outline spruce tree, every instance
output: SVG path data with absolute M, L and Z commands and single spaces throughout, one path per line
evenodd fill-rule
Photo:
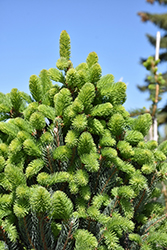
M 167 14 L 166 12 L 162 14 L 154 14 L 146 12 L 139 12 L 138 14 L 143 22 L 147 22 L 147 21 L 151 22 L 162 30 L 164 32 L 161 32 L 161 38 L 160 47 L 162 50 L 162 51 L 159 56 L 161 62 L 166 62 L 167 60 L 167 54 L 166 50 L 167 46 Z M 147 36 L 149 43 L 155 47 L 156 43 L 156 37 L 149 34 L 147 34 L 145 35 Z M 151 3 L 158 2 L 159 4 L 163 4 L 166 8 L 167 2 L 166 0 L 147 0 L 147 2 Z M 166 80 L 166 82 L 167 82 L 167 72 L 164 72 L 163 76 Z M 145 59 L 142 60 L 145 61 Z
M 167 46 L 167 14 L 166 12 L 162 14 L 154 14 L 146 12 L 139 12 L 138 14 L 143 22 L 147 22 L 147 21 L 151 22 L 162 30 L 161 35 L 161 40 L 160 44 L 161 52 L 159 56 L 161 64 L 162 63 L 166 63 L 167 61 L 167 50 L 166 52 Z M 167 105 L 165 105 L 162 109 L 158 117 L 158 119 L 159 125 L 164 124 L 166 124 L 167 118 Z M 149 87 L 150 82 L 149 82 L 147 78 L 145 80 L 145 84 L 141 86 L 142 85 L 138 85 L 139 90 L 144 91 L 145 91 L 149 90 L 150 94 L 150 97 L 153 93 L 153 90 L 150 91 Z M 162 93 L 167 92 L 167 72 L 164 72 L 162 75 L 165 81 L 165 83 L 161 89 L 160 87 L 160 93 Z M 156 37 L 149 34 L 146 34 L 147 37 L 150 44 L 154 46 L 155 48 L 156 42 Z M 156 2 L 157 2 L 165 7 L 167 6 L 167 0 L 148 0 L 146 1 L 152 4 Z M 146 61 L 146 59 L 142 59 L 142 62 Z
M 0 249 L 70 250 L 86 250 L 157 249 L 167 249 L 167 221 L 163 206 L 159 201 L 160 191 L 156 186 L 158 181 L 166 178 L 167 166 L 166 160 L 167 154 L 167 141 L 158 146 L 155 141 L 145 141 L 151 122 L 151 116 L 147 114 L 132 118 L 122 105 L 126 99 L 126 84 L 122 82 L 115 82 L 112 74 L 102 75 L 102 70 L 98 62 L 98 55 L 94 52 L 90 53 L 85 61 L 74 68 L 70 58 L 70 38 L 66 31 L 62 31 L 60 38 L 60 57 L 57 61 L 56 67 L 41 71 L 39 76 L 31 75 L 29 82 L 30 95 L 22 92 L 15 88 L 8 94 L 0 93 L 0 233 Z

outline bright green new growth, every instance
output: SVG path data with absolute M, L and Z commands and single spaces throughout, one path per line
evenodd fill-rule
M 60 57 L 63 57 L 67 59 L 68 61 L 70 58 L 70 53 L 71 53 L 70 51 L 71 47 L 70 42 L 70 38 L 68 34 L 65 30 L 63 30 L 60 35 L 60 39 L 59 41 L 60 45 L 59 54 L 60 52 Z
M 161 194 L 160 190 L 156 187 L 157 182 L 166 177 L 166 169 L 167 143 L 165 142 L 158 146 L 155 141 L 146 142 L 144 138 L 148 133 L 151 122 L 151 118 L 149 114 L 142 115 L 136 118 L 130 118 L 129 114 L 122 105 L 126 99 L 126 84 L 122 82 L 115 82 L 113 75 L 109 74 L 103 76 L 96 52 L 90 53 L 85 62 L 74 68 L 70 60 L 70 38 L 66 31 L 62 31 L 60 38 L 60 57 L 56 64 L 57 68 L 51 68 L 40 72 L 39 76 L 34 75 L 30 77 L 29 85 L 31 96 L 12 88 L 11 93 L 5 95 L 0 92 L 0 245 L 0 249 L 25 250 L 33 249 L 40 250 L 118 250 L 129 249 L 133 250 L 146 249 L 162 249 L 166 246 L 167 230 L 167 224 L 163 206 L 158 199 Z

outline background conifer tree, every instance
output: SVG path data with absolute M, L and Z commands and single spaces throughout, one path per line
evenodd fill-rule
M 162 50 L 163 51 L 159 56 L 161 62 L 166 62 L 167 60 L 167 50 L 166 52 L 167 44 L 167 13 L 159 14 L 153 14 L 146 12 L 139 12 L 138 15 L 142 18 L 140 19 L 144 22 L 150 21 L 151 22 L 162 30 L 161 34 L 161 38 L 160 47 Z M 147 36 L 149 43 L 155 47 L 156 43 L 156 37 L 149 34 L 147 34 L 145 35 Z M 147 0 L 147 2 L 152 3 L 157 2 L 165 7 L 166 7 L 167 3 L 167 1 L 165 0 Z M 163 75 L 163 78 L 167 80 L 167 74 L 166 71 Z M 143 59 L 144 61 L 146 60 L 144 59 Z
M 158 199 L 162 192 L 155 186 L 158 180 L 166 178 L 166 170 L 167 142 L 163 142 L 159 147 L 155 141 L 146 142 L 144 139 L 151 124 L 151 117 L 148 113 L 132 119 L 122 105 L 126 99 L 126 84 L 122 82 L 115 82 L 112 74 L 102 76 L 102 72 L 96 52 L 90 53 L 85 61 L 74 68 L 70 58 L 70 38 L 66 31 L 62 31 L 60 38 L 60 56 L 56 64 L 57 68 L 42 70 L 38 76 L 32 75 L 29 82 L 30 95 L 13 88 L 9 94 L 0 93 L 0 233 L 0 249 L 75 250 L 146 249 L 166 249 L 167 243 L 167 221 L 163 206 Z
M 146 81 L 145 79 L 146 84 L 143 86 L 138 86 L 138 88 L 142 91 L 143 91 L 149 90 L 149 100 L 152 100 L 152 107 L 151 107 L 149 112 L 153 114 L 153 107 L 158 104 L 155 101 L 156 91 L 156 87 L 158 83 L 159 89 L 159 96 L 157 100 L 158 101 L 160 101 L 163 97 L 163 93 L 167 91 L 167 74 L 165 71 L 162 75 L 156 76 L 156 72 L 153 71 L 156 70 L 156 67 L 152 70 L 151 75 L 147 76 Z M 166 63 L 167 59 L 167 23 L 166 21 L 167 17 L 167 13 L 161 14 L 153 14 L 145 12 L 139 12 L 138 14 L 140 15 L 143 22 L 151 21 L 149 22 L 151 22 L 160 28 L 161 32 L 161 36 L 160 45 L 161 51 L 162 51 L 159 56 L 160 60 L 160 63 Z M 166 128 L 167 118 L 167 107 L 166 105 L 161 109 L 156 109 L 155 117 L 156 116 L 157 117 L 158 125 L 158 126 L 165 125 L 164 128 L 164 133 L 162 134 L 159 133 L 159 141 L 166 140 L 167 138 L 167 132 Z M 161 182 L 162 187 L 162 191 L 164 200 L 164 202 L 167 209 L 167 197 L 166 182 Z M 165 0 L 148 0 L 146 1 L 152 4 L 156 2 L 157 2 L 165 7 L 167 6 L 167 1 Z M 156 46 L 156 38 L 149 34 L 146 35 L 151 45 Z M 155 60 L 150 58 L 150 62 Z M 147 64 L 143 58 L 142 61 L 143 62 Z M 145 67 L 148 68 L 147 66 Z M 152 76 L 154 75 L 155 77 Z M 162 83 L 163 80 L 163 85 Z
M 159 14 L 153 14 L 146 12 L 139 12 L 138 15 L 140 16 L 142 21 L 145 22 L 149 21 L 151 22 L 158 27 L 159 27 L 162 32 L 161 33 L 161 38 L 160 47 L 162 52 L 161 52 L 159 56 L 161 64 L 162 63 L 167 63 L 167 13 Z M 159 125 L 167 123 L 167 106 L 165 105 L 159 113 L 158 117 L 158 121 Z M 145 83 L 146 81 L 145 85 L 141 86 L 138 85 L 139 90 L 144 91 L 149 90 L 150 94 L 150 100 L 152 94 L 154 95 L 152 88 L 151 91 L 148 87 L 150 83 L 148 79 L 146 77 Z M 167 72 L 165 72 L 162 74 L 164 81 L 165 79 L 165 84 L 160 88 L 160 92 L 161 94 L 167 91 Z M 146 34 L 146 37 L 147 36 L 149 43 L 155 47 L 156 43 L 156 38 L 153 36 L 149 34 Z M 167 6 L 167 1 L 165 0 L 148 0 L 146 1 L 152 4 L 156 2 L 157 2 L 165 7 Z M 142 62 L 146 61 L 146 59 L 142 59 Z

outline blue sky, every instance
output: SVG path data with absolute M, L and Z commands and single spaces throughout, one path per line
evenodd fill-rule
M 127 100 L 124 107 L 128 110 L 135 108 L 149 107 L 150 103 L 146 101 L 148 94 L 144 94 L 139 91 L 136 86 L 137 84 L 142 85 L 147 72 L 139 63 L 141 57 L 146 57 L 155 53 L 154 47 L 149 44 L 144 34 L 149 33 L 155 36 L 158 29 L 156 26 L 150 23 L 142 23 L 136 12 L 145 11 L 153 13 L 160 13 L 167 12 L 167 8 L 160 6 L 157 4 L 152 5 L 143 0 L 81 0 L 0 0 L 0 92 L 7 93 L 13 88 L 17 88 L 28 93 L 28 87 L 29 77 L 33 74 L 38 75 L 42 69 L 48 69 L 55 66 L 56 62 L 59 57 L 59 36 L 62 30 L 66 30 L 69 34 L 71 38 L 71 59 L 75 68 L 80 63 L 85 61 L 89 52 L 94 51 L 98 54 L 103 75 L 110 73 L 114 75 L 117 82 L 122 76 L 124 81 L 127 85 Z M 165 96 L 163 102 L 159 104 L 160 108 L 166 101 Z M 162 66 L 159 71 L 163 71 L 166 67 Z

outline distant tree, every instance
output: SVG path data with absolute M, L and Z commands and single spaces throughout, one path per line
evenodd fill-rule
M 162 96 L 163 93 L 167 91 L 167 72 L 164 72 L 162 75 L 160 74 L 157 75 L 157 69 L 156 64 L 153 57 L 149 57 L 149 59 L 148 60 L 144 59 L 141 60 L 145 67 L 149 70 L 151 74 L 146 78 L 145 83 L 147 83 L 143 86 L 138 86 L 138 88 L 142 91 L 149 91 L 149 98 L 152 102 L 152 106 L 150 108 L 147 112 L 151 113 L 152 117 L 153 124 L 152 125 L 152 130 L 150 130 L 150 135 L 153 131 L 154 134 L 154 123 L 158 121 L 158 126 L 162 125 L 163 124 L 167 125 L 167 106 L 163 107 L 163 109 L 159 110 L 157 105 L 159 100 L 161 100 Z M 141 16 L 142 21 L 145 22 L 149 21 L 153 23 L 157 26 L 163 31 L 163 36 L 161 31 L 161 36 L 160 47 L 163 51 L 159 56 L 161 62 L 165 63 L 167 60 L 167 13 L 161 14 L 151 14 L 147 12 L 139 12 L 138 15 Z M 163 196 L 162 196 L 166 207 L 167 209 L 167 187 L 166 189 L 167 182 L 165 181 L 166 182 L 161 182 L 161 188 Z M 156 38 L 152 36 L 149 34 L 146 35 L 150 43 L 155 47 L 156 45 Z M 158 3 L 163 5 L 167 5 L 167 0 L 148 0 L 146 1 L 152 4 L 155 2 L 159 2 Z M 159 137 L 159 141 L 166 140 L 167 138 L 167 130 L 165 126 L 164 132 L 165 135 Z M 145 113 L 147 111 L 144 109 L 142 109 L 140 113 Z M 139 110 L 137 111 L 138 110 L 131 115 L 136 115 Z M 158 65 L 158 60 L 157 63 Z
M 142 21 L 145 22 L 149 21 L 153 23 L 157 26 L 164 32 L 162 36 L 162 31 L 161 33 L 161 37 L 160 48 L 164 51 L 162 52 L 161 52 L 159 56 L 161 64 L 162 63 L 166 63 L 167 61 L 167 13 L 159 14 L 153 14 L 146 12 L 139 12 L 138 14 L 141 18 Z M 158 116 L 158 121 L 159 125 L 167 123 L 167 106 L 165 106 L 160 112 Z M 146 85 L 140 86 L 138 84 L 138 88 L 142 91 L 148 91 L 149 89 L 150 94 L 150 98 L 148 99 L 151 99 L 151 96 L 154 95 L 153 90 L 150 90 L 148 87 L 150 83 L 148 79 L 146 77 L 145 84 Z M 165 84 L 161 87 L 160 86 L 159 92 L 162 93 L 167 92 L 167 72 L 164 72 L 162 75 L 165 80 Z M 148 0 L 146 1 L 152 4 L 156 2 L 157 2 L 162 5 L 167 6 L 167 0 Z M 149 34 L 146 34 L 147 37 L 150 43 L 155 47 L 156 43 L 156 38 L 153 36 Z M 142 62 L 146 61 L 146 59 L 142 59 Z
M 163 5 L 167 4 L 167 0 L 148 0 L 146 1 L 152 4 L 155 2 L 157 2 L 161 4 L 165 4 Z

